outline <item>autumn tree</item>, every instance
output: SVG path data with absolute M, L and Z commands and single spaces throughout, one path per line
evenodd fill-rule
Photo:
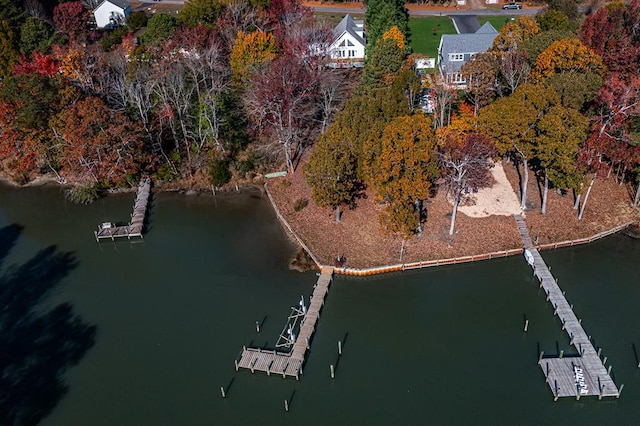
M 304 167 L 304 175 L 307 182 L 312 189 L 312 198 L 319 206 L 335 208 L 335 220 L 339 223 L 341 215 L 341 205 L 352 205 L 357 197 L 362 185 L 357 176 L 357 157 L 349 143 L 341 138 L 335 138 L 341 133 L 329 131 L 319 136 L 308 163 Z
M 637 33 L 637 29 L 640 24 L 640 4 L 637 0 L 633 0 L 627 6 L 622 2 L 613 2 L 588 15 L 581 26 L 580 32 L 581 40 L 597 54 L 601 56 L 604 63 L 611 72 L 625 73 L 637 73 L 640 60 L 640 40 Z
M 496 83 L 498 71 L 498 63 L 495 56 L 489 52 L 483 52 L 477 54 L 469 61 L 463 65 L 461 72 L 465 77 L 468 82 L 466 90 L 468 98 L 474 106 L 474 115 L 477 115 L 479 108 L 486 106 L 497 93 Z
M 276 58 L 277 50 L 273 34 L 257 30 L 253 32 L 247 33 L 239 30 L 231 52 L 229 60 L 234 80 L 237 82 L 242 82 L 246 81 L 250 73 L 260 69 Z
M 449 231 L 449 235 L 454 235 L 455 223 L 458 207 L 463 198 L 463 193 L 471 188 L 481 188 L 491 185 L 490 169 L 494 166 L 491 159 L 495 154 L 495 148 L 487 137 L 478 133 L 457 134 L 450 132 L 444 137 L 438 158 L 444 184 L 443 187 L 452 199 L 453 205 Z
M 60 3 L 53 9 L 53 18 L 54 24 L 57 30 L 67 35 L 71 39 L 76 39 L 85 32 L 88 19 L 88 12 L 84 7 L 80 1 L 70 1 L 68 2 Z
M 90 182 L 112 184 L 123 184 L 128 174 L 135 175 L 141 170 L 141 129 L 122 114 L 111 109 L 99 98 L 91 97 L 79 101 L 59 114 L 51 124 L 64 166 L 61 172 L 69 178 L 77 178 L 79 182 Z
M 539 55 L 549 47 L 553 43 L 560 40 L 575 37 L 575 33 L 568 30 L 548 30 L 537 34 L 521 44 L 522 50 L 531 66 L 534 65 Z
M 536 126 L 536 143 L 535 152 L 538 163 L 542 172 L 543 188 L 541 213 L 547 214 L 547 196 L 550 183 L 557 188 L 567 188 L 576 189 L 578 172 L 576 165 L 578 150 L 587 137 L 589 124 L 588 119 L 581 114 L 575 109 L 558 104 L 551 107 L 540 119 Z
M 311 80 L 311 76 L 304 66 L 298 62 L 285 57 L 280 57 L 269 64 L 261 74 L 253 73 L 250 82 L 250 88 L 245 95 L 245 104 L 249 115 L 260 133 L 267 141 L 266 149 L 274 145 L 280 148 L 283 154 L 287 169 L 292 173 L 294 172 L 294 159 L 300 154 L 305 135 L 309 128 L 309 123 L 316 111 L 315 96 L 316 82 Z
M 503 51 L 516 50 L 520 45 L 536 35 L 540 32 L 540 27 L 534 18 L 526 15 L 523 15 L 518 17 L 515 21 L 510 21 L 501 28 L 498 35 L 494 40 L 493 45 L 490 51 L 498 52 Z
M 535 158 L 536 152 L 536 127 L 539 121 L 551 107 L 559 102 L 558 95 L 552 90 L 544 86 L 538 86 L 528 83 L 520 86 L 510 97 L 498 99 L 492 104 L 482 109 L 479 116 L 479 128 L 481 132 L 486 134 L 492 138 L 500 155 L 510 154 L 515 161 L 517 168 L 519 162 L 522 163 L 521 194 L 521 209 L 525 210 L 527 202 L 527 187 L 529 179 L 529 167 L 531 160 Z
M 601 58 L 593 51 L 576 38 L 565 39 L 554 42 L 538 56 L 531 76 L 539 81 L 541 81 L 553 75 L 570 72 L 593 73 L 602 77 L 606 70 Z
M 591 101 L 602 83 L 602 79 L 605 73 L 605 68 L 600 57 L 576 38 L 564 39 L 554 42 L 538 56 L 532 74 L 533 78 L 548 85 L 561 95 L 564 105 L 580 109 L 585 104 Z
M 376 192 L 379 199 L 387 203 L 387 208 L 381 219 L 390 231 L 401 233 L 405 238 L 420 230 L 422 207 L 422 201 L 428 198 L 431 182 L 437 175 L 436 144 L 430 118 L 421 114 L 410 116 L 403 116 L 393 119 L 385 128 L 381 138 L 371 138 L 365 142 L 365 149 L 377 154 L 363 162 L 367 181 Z
M 46 55 L 36 51 L 32 53 L 32 58 L 30 61 L 23 53 L 14 65 L 14 74 L 30 74 L 37 73 L 44 76 L 53 76 L 59 72 L 60 64 L 50 55 Z

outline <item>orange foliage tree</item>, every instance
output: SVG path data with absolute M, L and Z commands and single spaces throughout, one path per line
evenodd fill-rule
M 259 31 L 247 33 L 238 30 L 238 34 L 233 46 L 230 56 L 230 65 L 234 80 L 238 82 L 245 82 L 250 72 L 257 69 L 270 62 L 277 56 L 277 49 L 274 36 L 270 33 Z
M 110 108 L 100 98 L 90 97 L 79 101 L 56 116 L 52 121 L 52 128 L 57 139 L 63 165 L 62 174 L 73 180 L 110 184 L 123 184 L 127 176 L 139 173 L 141 169 L 142 152 L 142 131 L 139 125 L 130 121 L 126 116 Z
M 591 72 L 603 77 L 606 71 L 605 67 L 600 56 L 576 38 L 566 38 L 553 43 L 538 56 L 532 74 L 535 79 L 542 80 L 555 74 L 572 72 L 585 73 Z

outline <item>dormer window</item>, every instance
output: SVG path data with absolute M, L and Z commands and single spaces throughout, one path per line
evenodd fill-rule
M 464 54 L 462 53 L 451 53 L 453 54 L 449 54 L 449 61 L 463 61 L 464 59 Z

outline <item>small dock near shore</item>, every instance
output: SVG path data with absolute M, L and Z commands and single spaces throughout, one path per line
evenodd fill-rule
M 302 371 L 306 353 L 310 348 L 311 341 L 320 317 L 320 313 L 334 273 L 334 267 L 323 266 L 311 297 L 309 308 L 303 308 L 304 313 L 297 338 L 289 328 L 289 334 L 292 338 L 292 347 L 290 352 L 271 350 L 266 350 L 258 348 L 244 347 L 235 362 L 236 371 L 240 368 L 249 369 L 252 373 L 256 370 L 265 372 L 269 375 L 273 373 L 281 375 L 286 378 L 288 376 L 298 379 Z
M 113 241 L 117 238 L 143 238 L 144 219 L 145 220 L 150 192 L 151 182 L 150 178 L 143 178 L 140 182 L 137 189 L 137 194 L 130 220 L 128 225 L 116 226 L 109 222 L 98 225 L 98 229 L 94 233 L 97 242 L 104 239 L 110 239 Z
M 548 300 L 551 304 L 562 325 L 562 330 L 566 331 L 570 339 L 570 344 L 576 348 L 579 356 L 563 356 L 562 352 L 556 357 L 544 357 L 540 355 L 538 363 L 556 400 L 560 397 L 574 397 L 578 399 L 583 396 L 614 397 L 620 397 L 620 392 L 610 375 L 611 366 L 607 371 L 604 363 L 600 358 L 600 350 L 596 351 L 590 339 L 582 327 L 581 320 L 577 318 L 573 310 L 573 306 L 568 303 L 562 291 L 532 241 L 524 218 L 520 215 L 514 215 L 519 233 L 525 248 L 525 255 L 546 294 Z

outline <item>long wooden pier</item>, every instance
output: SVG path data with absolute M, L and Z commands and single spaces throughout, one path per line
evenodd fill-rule
M 126 225 L 120 226 L 115 226 L 109 222 L 104 223 L 98 226 L 98 230 L 94 232 L 96 240 L 107 239 L 115 240 L 115 238 L 123 238 L 125 237 L 129 239 L 133 237 L 143 238 L 144 219 L 145 219 L 150 192 L 151 182 L 150 178 L 143 178 L 138 186 L 136 200 L 134 204 L 130 222 Z
M 323 266 L 311 298 L 310 305 L 305 314 L 300 327 L 299 333 L 290 352 L 282 352 L 274 350 L 267 350 L 243 347 L 242 351 L 235 361 L 236 372 L 239 368 L 249 369 L 252 373 L 256 370 L 265 372 L 269 374 L 278 374 L 284 377 L 291 376 L 297 379 L 301 373 L 306 353 L 310 348 L 311 342 L 321 310 L 333 276 L 334 267 Z
M 564 330 L 570 338 L 570 344 L 575 347 L 579 355 L 562 357 L 562 353 L 558 357 L 546 358 L 541 356 L 538 363 L 556 400 L 560 397 L 574 397 L 578 399 L 583 396 L 597 396 L 601 398 L 607 396 L 619 397 L 620 393 L 618 389 L 600 358 L 600 352 L 595 349 L 581 324 L 557 283 L 532 241 L 524 218 L 520 215 L 514 215 L 519 233 L 525 248 L 525 254 L 532 265 L 535 274 L 540 282 L 540 287 L 544 289 L 548 300 L 554 308 L 554 314 L 558 316 Z

